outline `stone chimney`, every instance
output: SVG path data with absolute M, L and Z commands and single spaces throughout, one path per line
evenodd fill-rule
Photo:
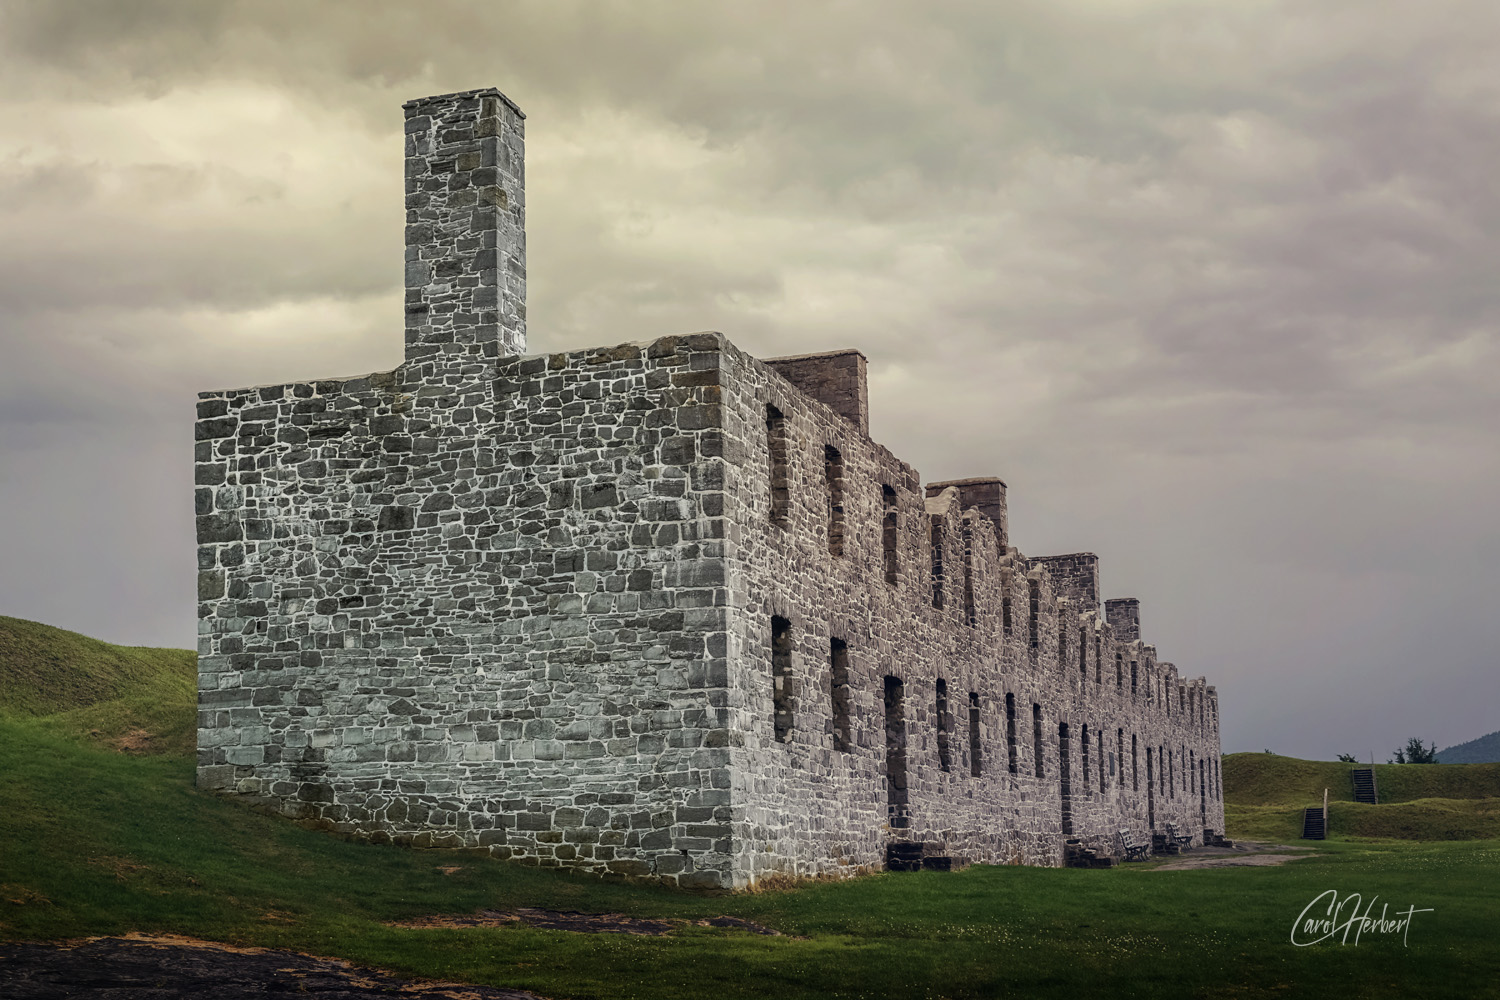
M 1125 641 L 1134 641 L 1140 639 L 1139 601 L 1135 598 L 1114 598 L 1105 601 L 1105 620 L 1114 628 L 1116 638 Z
M 961 510 L 974 509 L 990 520 L 994 528 L 1001 557 L 1005 554 L 1008 544 L 1008 522 L 1006 484 L 1000 479 L 993 477 L 975 478 L 929 483 L 925 487 L 925 495 L 929 498 L 935 497 L 948 487 L 956 487 L 959 492 L 959 501 Z
M 406 191 L 405 266 L 405 357 L 407 364 L 480 362 L 525 353 L 524 116 L 515 104 L 493 87 L 414 100 L 405 104 L 405 187 Z

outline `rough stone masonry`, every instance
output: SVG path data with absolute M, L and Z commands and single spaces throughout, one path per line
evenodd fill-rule
M 199 785 L 349 834 L 415 845 L 487 847 L 497 857 L 708 888 L 742 888 L 770 875 L 848 874 L 881 866 L 892 842 L 979 862 L 1060 865 L 1068 837 L 1107 855 L 1119 830 L 1223 831 L 1217 693 L 1200 678 L 1188 679 L 1141 640 L 1136 600 L 1100 601 L 1098 560 L 1089 552 L 1030 559 L 1009 545 L 1005 483 L 993 477 L 932 484 L 869 437 L 864 356 L 853 350 L 761 361 L 712 332 L 528 358 L 525 354 L 523 114 L 496 89 L 416 100 L 406 105 L 406 361 L 391 373 L 200 393 L 195 436 L 199 619 Z

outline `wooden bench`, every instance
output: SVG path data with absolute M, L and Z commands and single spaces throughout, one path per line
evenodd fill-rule
M 1165 825 L 1166 833 L 1168 842 L 1183 849 L 1191 849 L 1192 839 L 1190 835 L 1186 836 L 1179 834 L 1175 824 L 1168 821 Z
M 1145 861 L 1151 858 L 1151 848 L 1149 843 L 1143 843 L 1135 842 L 1127 829 L 1119 829 L 1116 834 L 1116 841 L 1117 849 L 1125 861 Z

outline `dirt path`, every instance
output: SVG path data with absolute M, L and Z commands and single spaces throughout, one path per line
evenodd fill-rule
M 754 934 L 780 936 L 780 931 L 739 918 L 724 916 L 695 920 L 676 919 L 664 920 L 631 917 L 616 913 L 585 913 L 574 911 L 556 911 L 532 908 L 518 908 L 510 910 L 482 910 L 472 915 L 433 915 L 390 924 L 390 926 L 416 929 L 433 928 L 489 927 L 521 924 L 537 928 L 585 933 L 611 933 L 653 936 L 663 936 L 688 925 L 742 930 Z
M 1209 868 L 1274 866 L 1312 855 L 1313 851 L 1292 846 L 1240 841 L 1232 848 L 1198 847 L 1178 860 L 1156 866 L 1153 871 L 1187 870 Z

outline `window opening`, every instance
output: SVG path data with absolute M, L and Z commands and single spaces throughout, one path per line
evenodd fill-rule
M 982 774 L 982 756 L 979 696 L 977 692 L 969 692 L 969 741 L 971 776 L 979 778 Z
M 935 707 L 937 734 L 937 745 L 940 767 L 943 772 L 949 772 L 951 768 L 951 755 L 950 740 L 951 720 L 949 716 L 948 691 L 946 679 L 938 678 L 936 682 L 936 702 Z
M 1042 731 L 1042 710 L 1039 704 L 1033 703 L 1033 715 L 1035 772 L 1036 778 L 1044 778 L 1043 736 Z
M 788 742 L 791 733 L 793 717 L 792 697 L 790 620 L 777 616 L 772 616 L 772 663 L 774 722 L 774 734 L 777 742 Z
M 847 643 L 842 639 L 830 638 L 830 686 L 832 713 L 831 725 L 834 749 L 843 752 L 848 752 L 853 748 L 850 733 L 850 690 Z
M 882 540 L 885 582 L 890 585 L 896 585 L 898 580 L 898 524 L 897 499 L 895 491 L 890 485 L 881 484 L 883 514 L 882 527 Z
M 884 679 L 884 694 L 888 804 L 889 825 L 893 829 L 906 828 L 909 824 L 906 759 L 906 736 L 904 714 L 904 685 L 900 678 L 888 675 Z
M 829 445 L 825 447 L 825 476 L 827 491 L 828 517 L 828 544 L 830 554 L 840 557 L 843 553 L 845 512 L 844 507 L 844 464 L 842 455 L 837 448 Z
M 775 406 L 767 405 L 766 410 L 766 420 L 771 494 L 770 515 L 772 522 L 785 526 L 789 515 L 788 446 L 785 416 Z
M 936 609 L 944 609 L 944 570 L 943 559 L 944 553 L 943 540 L 944 518 L 940 515 L 933 515 L 930 519 L 931 585 L 932 589 L 931 606 Z
M 1008 762 L 1008 769 L 1011 774 L 1018 774 L 1017 732 L 1014 694 L 1007 694 L 1005 699 L 1006 709 L 1006 723 Z
M 1061 816 L 1062 832 L 1065 837 L 1074 833 L 1072 820 L 1070 766 L 1069 753 L 1070 749 L 1069 728 L 1067 722 L 1060 722 L 1058 733 Z M 1082 741 L 1085 781 L 1087 785 L 1087 743 L 1086 726 Z
M 1029 610 L 1028 629 L 1029 647 L 1034 651 L 1039 649 L 1040 639 L 1039 617 L 1040 613 L 1040 592 L 1039 581 L 1029 579 L 1028 584 Z

